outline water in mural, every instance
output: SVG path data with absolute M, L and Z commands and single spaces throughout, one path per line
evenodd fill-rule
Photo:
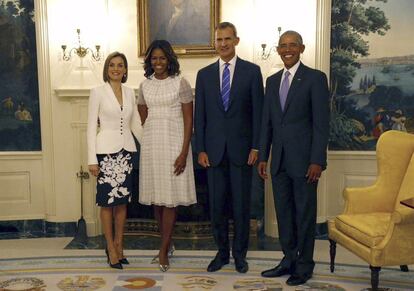
M 23 1 L 13 0 L 0 0 L 0 96 L 0 151 L 34 151 L 41 150 L 40 126 L 39 113 L 39 96 L 37 72 L 35 27 L 34 16 L 34 0 L 27 0 Z
M 392 129 L 410 132 L 414 132 L 414 40 L 410 37 L 414 23 L 412 15 L 414 8 L 414 1 L 408 0 L 393 1 L 381 0 L 332 0 L 331 61 L 331 127 L 329 149 L 334 150 L 375 150 L 377 140 L 382 133 Z

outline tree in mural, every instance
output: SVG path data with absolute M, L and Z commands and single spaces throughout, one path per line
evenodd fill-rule
M 38 85 L 37 70 L 36 38 L 34 16 L 34 0 L 0 0 L 0 78 L 2 81 L 0 84 L 0 100 L 1 104 L 0 111 L 0 151 L 15 150 L 19 150 L 28 151 L 41 149 Z
M 377 2 L 387 2 L 387 0 L 332 0 L 331 53 L 331 76 L 330 80 L 331 96 L 331 141 L 343 148 L 350 149 L 351 145 L 356 146 L 359 142 L 353 138 L 356 132 L 360 130 L 360 126 L 357 121 L 346 116 L 341 108 L 342 101 L 337 100 L 338 96 L 343 96 L 350 93 L 350 86 L 360 65 L 357 61 L 357 57 L 365 57 L 369 55 L 369 43 L 362 38 L 372 33 L 383 35 L 391 28 L 383 11 L 377 7 L 368 5 Z M 366 80 L 361 80 L 361 86 L 367 86 Z

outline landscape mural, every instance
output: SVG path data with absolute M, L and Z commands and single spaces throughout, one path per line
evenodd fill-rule
M 330 78 L 331 98 L 331 121 L 329 150 L 375 150 L 377 140 L 382 133 L 392 129 L 414 133 L 414 40 L 413 36 L 414 22 L 414 0 L 332 0 L 331 25 L 331 74 Z
M 39 98 L 36 51 L 36 40 L 34 16 L 34 0 L 0 0 L 0 119 L 0 151 L 37 151 L 41 150 L 41 145 L 39 111 Z

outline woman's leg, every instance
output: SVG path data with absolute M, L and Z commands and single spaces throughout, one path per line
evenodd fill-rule
M 162 225 L 161 240 L 161 244 L 159 254 L 159 261 L 161 265 L 169 265 L 168 254 L 168 250 L 170 245 L 177 214 L 176 213 L 176 208 L 174 207 L 171 208 L 167 207 L 163 207 L 162 216 Z
M 100 214 L 104 233 L 106 241 L 106 247 L 109 253 L 110 262 L 111 264 L 115 264 L 119 262 L 119 259 L 116 250 L 114 242 L 112 219 L 113 221 L 113 208 L 111 207 L 101 207 L 101 209 Z
M 114 207 L 114 220 L 115 228 L 114 243 L 117 253 L 119 259 L 120 259 L 124 258 L 123 251 L 123 241 L 124 227 L 126 219 L 127 213 L 127 205 L 125 204 L 123 205 L 119 205 Z
M 161 235 L 162 231 L 162 212 L 164 207 L 155 205 L 153 206 L 154 212 L 154 216 L 158 224 L 159 232 Z

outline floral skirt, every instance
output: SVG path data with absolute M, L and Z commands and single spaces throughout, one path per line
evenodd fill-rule
M 131 201 L 132 185 L 132 171 L 133 167 L 131 157 L 131 153 L 123 149 L 120 152 L 112 154 L 98 154 L 97 157 L 100 170 L 97 180 L 97 184 L 96 205 L 103 207 L 112 207 L 118 205 L 126 204 Z

